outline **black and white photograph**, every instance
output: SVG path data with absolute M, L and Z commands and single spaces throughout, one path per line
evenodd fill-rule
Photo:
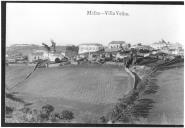
M 3 1 L 1 6 L 2 14 L 2 38 L 1 42 L 2 52 L 2 89 L 1 104 L 2 102 L 1 120 L 4 126 L 12 126 L 22 124 L 28 127 L 30 123 L 35 126 L 43 124 L 52 125 L 52 124 L 74 126 L 78 124 L 92 126 L 122 126 L 126 125 L 131 126 L 143 125 L 180 126 L 184 126 L 184 35 L 185 31 L 184 26 L 185 21 L 184 19 L 184 1 L 159 2 L 155 3 L 145 2 L 111 2 L 53 2 L 49 1 L 35 2 L 14 2 Z

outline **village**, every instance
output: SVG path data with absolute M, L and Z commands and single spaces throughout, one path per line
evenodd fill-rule
M 16 44 L 12 46 L 7 48 L 6 59 L 6 63 L 7 65 L 16 64 L 25 64 L 29 65 L 34 64 L 43 60 L 47 60 L 47 64 L 52 64 L 49 66 L 56 64 L 64 65 L 67 64 L 76 64 L 87 61 L 93 63 L 116 62 L 123 62 L 129 57 L 130 53 L 134 51 L 137 62 L 138 61 L 143 58 L 150 57 L 152 58 L 167 59 L 173 58 L 177 56 L 184 57 L 184 50 L 182 45 L 178 43 L 173 43 L 167 42 L 162 39 L 163 40 L 150 44 L 152 45 L 145 45 L 141 43 L 136 43 L 138 44 L 132 45 L 123 41 L 113 41 L 109 43 L 108 42 L 108 46 L 103 46 L 102 44 L 98 43 L 84 43 L 77 46 L 73 45 L 59 46 L 52 40 L 51 41 L 51 46 L 48 45 L 42 42 L 42 46 L 35 46 L 35 47 L 31 44 Z M 46 66 L 46 62 L 45 64 L 40 67 Z
M 104 46 L 99 43 L 84 43 L 77 46 L 73 45 L 62 46 L 58 45 L 54 40 L 50 40 L 51 46 L 46 43 L 42 43 L 42 45 L 26 44 L 16 44 L 6 48 L 6 84 L 5 88 L 6 98 L 6 122 L 14 122 L 16 121 L 25 123 L 42 123 L 46 122 L 69 123 L 107 124 L 134 124 L 141 123 L 162 124 L 181 123 L 183 118 L 181 113 L 183 104 L 182 99 L 183 83 L 182 77 L 184 62 L 184 50 L 182 45 L 178 43 L 170 43 L 163 40 L 154 43 L 150 45 L 145 45 L 141 43 L 133 45 L 124 41 L 113 41 Z M 173 90 L 177 90 L 179 94 L 173 95 Z M 165 102 L 158 99 L 168 98 Z M 164 107 L 168 112 L 164 112 Z M 174 108 L 172 104 L 177 105 Z M 154 112 L 156 108 L 158 111 Z M 178 98 L 180 100 L 174 100 Z
M 2 93 L 1 97 L 2 105 L 1 124 L 6 127 L 25 126 L 41 127 L 46 126 L 57 127 L 61 126 L 74 127 L 84 126 L 97 127 L 115 127 L 155 127 L 163 126 L 184 127 L 184 35 L 183 8 L 184 2 L 180 1 L 156 2 L 119 2 L 107 1 L 103 2 L 81 1 L 73 2 L 75 1 L 44 1 L 40 2 L 24 1 L 2 1 L 2 47 Z

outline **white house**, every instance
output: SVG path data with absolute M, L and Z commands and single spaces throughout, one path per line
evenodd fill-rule
M 50 61 L 55 62 L 57 60 L 55 59 L 60 59 L 61 60 L 64 56 L 62 54 L 58 53 L 49 53 L 49 57 L 48 55 Z
M 168 46 L 169 48 L 170 49 L 183 49 L 183 45 L 179 43 L 172 43 Z
M 167 46 L 168 45 L 164 43 L 160 41 L 161 42 L 156 42 L 152 44 L 151 43 L 151 47 L 157 50 L 163 49 L 162 48 Z
M 44 60 L 49 59 L 51 61 L 55 61 L 57 59 L 62 59 L 64 56 L 62 54 L 58 53 L 54 53 L 48 52 L 44 50 L 35 50 L 30 54 L 28 56 L 28 60 L 29 62 L 33 62 L 40 59 L 40 60 Z
M 94 43 L 87 43 L 85 44 L 81 44 L 79 45 L 79 49 L 78 54 L 88 53 L 97 52 L 103 50 L 104 48 L 102 44 Z
M 161 51 L 168 54 L 181 55 L 183 55 L 184 51 L 183 46 L 181 44 L 177 43 L 171 43 L 166 46 L 161 48 Z
M 124 41 L 113 41 L 108 44 L 108 48 L 113 51 L 118 51 L 122 48 L 125 49 L 129 48 L 129 45 Z
M 28 55 L 28 60 L 29 62 L 33 62 L 40 59 L 42 60 L 47 59 L 48 55 L 48 53 L 44 50 L 33 50 L 35 51 L 31 51 L 33 52 Z
M 169 47 L 169 48 L 171 52 L 171 54 L 179 55 L 183 55 L 184 54 L 184 50 L 182 45 L 178 43 L 173 43 L 175 44 L 171 44 Z

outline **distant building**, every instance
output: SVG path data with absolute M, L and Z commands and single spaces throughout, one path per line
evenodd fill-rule
M 124 41 L 113 41 L 108 44 L 108 49 L 111 51 L 118 51 L 122 49 L 128 49 L 129 48 L 129 44 L 128 44 Z
M 42 50 L 37 50 L 33 51 L 30 55 L 29 53 L 28 60 L 29 62 L 33 62 L 39 60 L 44 60 L 48 59 L 53 62 L 57 61 L 56 60 L 56 59 L 60 59 L 61 60 L 64 56 L 60 53 L 46 52 L 48 51 Z
M 151 46 L 147 45 L 142 45 L 135 48 L 140 50 L 143 49 L 141 50 L 146 50 L 150 51 L 154 50 Z
M 148 45 L 144 45 L 140 43 L 133 45 L 130 47 L 131 49 L 142 50 L 146 50 L 150 51 L 154 50 L 154 48 Z
M 63 56 L 70 58 L 76 56 L 78 53 L 78 47 L 77 47 L 73 45 L 68 45 L 66 46 L 60 46 L 60 51 L 58 48 L 58 52 L 59 50 Z
M 169 54 L 179 55 L 183 55 L 184 54 L 184 50 L 182 45 L 178 43 L 174 43 L 172 44 L 173 43 L 169 44 L 169 46 L 168 47 L 164 47 L 161 51 L 162 51 Z
M 29 62 L 33 62 L 41 59 L 42 60 L 44 60 L 48 58 L 48 54 L 47 51 L 43 50 L 34 50 L 33 52 L 28 55 L 28 60 Z
M 91 53 L 100 51 L 104 49 L 103 45 L 102 44 L 94 43 L 88 43 L 90 44 L 87 43 L 85 44 L 81 44 L 79 45 L 79 49 L 78 53 L 80 54 L 87 53 Z
M 151 54 L 156 54 L 160 51 L 156 50 L 153 50 L 152 49 Z
M 178 54 L 182 56 L 184 56 L 184 49 L 180 49 L 182 50 L 179 50 Z
M 14 57 L 12 57 L 7 54 L 6 55 L 6 63 L 16 63 L 16 58 Z
M 169 44 L 163 40 L 162 41 L 156 42 L 152 44 L 151 43 L 151 47 L 152 47 L 157 50 L 160 50 L 164 47 L 168 46 Z
M 183 45 L 179 43 L 172 43 L 168 46 L 169 48 L 170 49 L 183 49 Z

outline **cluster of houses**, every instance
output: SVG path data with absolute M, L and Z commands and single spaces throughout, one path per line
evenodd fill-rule
M 152 44 L 151 45 L 152 49 L 153 47 L 154 49 L 168 54 L 179 55 L 183 56 L 184 54 L 184 50 L 182 44 L 178 43 L 174 43 L 166 42 L 163 40 L 162 41 L 156 42 Z
M 52 48 L 48 51 L 47 49 L 33 50 L 29 53 L 27 57 L 27 61 L 30 63 L 36 62 L 39 60 L 43 60 L 48 59 L 52 62 L 58 62 L 65 58 L 69 59 L 73 58 L 77 56 L 89 55 L 102 53 L 106 54 L 107 53 L 115 55 L 120 53 L 129 51 L 128 52 L 132 49 L 135 49 L 139 51 L 143 51 L 142 53 L 145 57 L 145 55 L 149 55 L 150 53 L 154 54 L 160 52 L 162 52 L 168 54 L 184 56 L 184 50 L 182 45 L 178 43 L 174 43 L 174 44 L 161 40 L 163 41 L 156 42 L 150 45 L 144 45 L 140 43 L 131 46 L 131 44 L 127 43 L 124 41 L 113 41 L 108 44 L 108 46 L 103 46 L 102 44 L 96 43 L 87 43 L 81 44 L 77 46 L 72 45 L 62 46 L 50 47 Z

